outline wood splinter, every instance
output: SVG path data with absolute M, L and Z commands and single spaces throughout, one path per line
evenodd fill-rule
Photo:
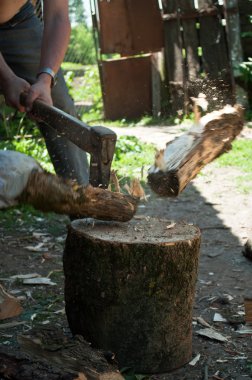
M 153 191 L 162 196 L 167 196 L 174 197 L 179 195 L 187 185 L 200 171 L 203 167 L 224 153 L 231 149 L 231 143 L 241 131 L 243 127 L 243 108 L 239 105 L 233 106 L 227 106 L 220 110 L 207 114 L 199 119 L 188 132 L 182 135 L 166 145 L 166 148 L 156 153 L 154 165 L 149 170 L 148 177 L 148 181 Z

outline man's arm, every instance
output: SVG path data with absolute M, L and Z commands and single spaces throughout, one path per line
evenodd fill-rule
M 22 113 L 26 110 L 20 105 L 19 98 L 20 93 L 24 92 L 28 92 L 30 88 L 30 84 L 22 78 L 17 77 L 5 61 L 0 51 L 0 87 L 2 91 L 8 105 L 19 109 Z
M 60 67 L 67 49 L 70 35 L 70 26 L 68 10 L 68 0 L 44 0 L 44 29 L 41 52 L 40 69 L 49 68 L 56 73 Z M 46 73 L 40 73 L 35 84 L 31 86 L 27 99 L 27 111 L 31 108 L 33 101 L 38 98 L 48 104 L 52 104 L 51 93 L 51 87 L 52 79 L 50 75 Z

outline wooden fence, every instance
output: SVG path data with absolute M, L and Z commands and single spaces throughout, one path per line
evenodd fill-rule
M 191 97 L 197 97 L 199 93 L 203 93 L 207 96 L 211 108 L 217 109 L 225 103 L 232 103 L 235 101 L 234 92 L 234 85 L 233 68 L 241 58 L 238 11 L 237 5 L 237 1 L 227 0 L 222 7 L 215 0 L 198 0 L 197 8 L 194 0 L 163 0 L 163 16 L 165 39 L 165 63 L 171 108 L 173 112 L 180 109 L 184 112 L 188 112 Z
M 238 0 L 225 0 L 221 6 L 217 0 L 162 0 L 162 11 L 158 7 L 158 0 L 95 0 L 97 12 L 96 23 L 99 40 L 99 44 L 101 75 L 105 108 L 105 117 L 110 118 L 140 116 L 145 112 L 150 114 L 150 98 L 156 106 L 155 113 L 173 114 L 179 112 L 184 114 L 190 111 L 191 98 L 196 97 L 201 93 L 205 94 L 210 104 L 210 109 L 217 109 L 228 103 L 235 103 L 235 95 L 234 68 L 243 60 L 240 38 L 240 32 Z M 127 60 L 138 59 L 142 53 L 149 53 L 149 59 L 152 65 L 145 64 L 145 70 L 151 70 L 151 83 L 142 90 L 145 94 L 142 99 L 148 99 L 148 104 L 143 105 L 141 99 L 141 88 L 136 91 L 136 78 L 140 76 L 130 71 L 129 66 L 143 75 L 141 61 L 137 64 L 126 64 Z M 158 86 L 158 77 L 155 63 L 157 50 L 164 53 L 164 75 L 163 80 Z M 110 78 L 105 70 L 111 65 L 103 54 L 119 53 L 120 57 L 112 60 L 116 73 L 121 72 L 115 67 L 121 65 L 122 73 L 113 81 L 113 70 L 108 70 Z M 138 84 L 141 87 L 150 74 L 146 72 Z M 150 95 L 146 97 L 146 91 L 151 91 Z M 124 101 L 127 97 L 127 104 L 124 108 Z M 136 102 L 135 93 L 139 98 Z M 160 96 L 162 101 L 157 100 Z

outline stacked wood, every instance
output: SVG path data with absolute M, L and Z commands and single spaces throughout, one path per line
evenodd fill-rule
M 55 213 L 71 215 L 82 217 L 90 217 L 105 220 L 113 220 L 123 222 L 130 220 L 136 212 L 138 200 L 131 196 L 94 187 L 90 185 L 86 186 L 82 186 L 73 181 L 64 179 L 44 171 L 33 171 L 30 175 L 26 186 L 22 193 L 18 198 L 19 203 L 24 203 L 32 205 L 36 209 L 46 212 L 50 211 Z
M 193 178 L 197 175 L 204 166 L 232 148 L 231 143 L 241 131 L 243 127 L 243 109 L 238 105 L 233 107 L 227 106 L 221 110 L 212 112 L 204 116 L 187 132 L 166 145 L 166 148 L 157 153 L 155 157 L 155 163 L 149 170 L 148 177 L 148 181 L 153 191 L 162 196 L 167 196 L 174 197 L 179 195 Z
M 191 360 L 192 348 L 192 311 L 197 273 L 200 242 L 200 230 L 195 226 L 147 217 L 143 218 L 136 217 L 129 222 L 121 223 L 96 221 L 91 224 L 86 219 L 73 221 L 69 229 L 64 252 L 65 293 L 66 311 L 70 328 L 73 334 L 80 334 L 95 347 L 114 352 L 120 367 L 132 367 L 138 373 L 162 373 L 179 367 Z

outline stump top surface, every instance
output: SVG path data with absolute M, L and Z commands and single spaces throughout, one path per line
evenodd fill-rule
M 111 241 L 120 243 L 133 244 L 137 243 L 158 244 L 166 245 L 181 241 L 190 241 L 200 236 L 200 231 L 198 227 L 184 222 L 175 222 L 170 220 L 147 217 L 136 217 L 127 223 L 108 222 L 100 221 L 93 219 L 86 219 L 76 220 L 71 223 L 71 227 L 76 233 L 81 234 L 94 239 L 111 242 Z

